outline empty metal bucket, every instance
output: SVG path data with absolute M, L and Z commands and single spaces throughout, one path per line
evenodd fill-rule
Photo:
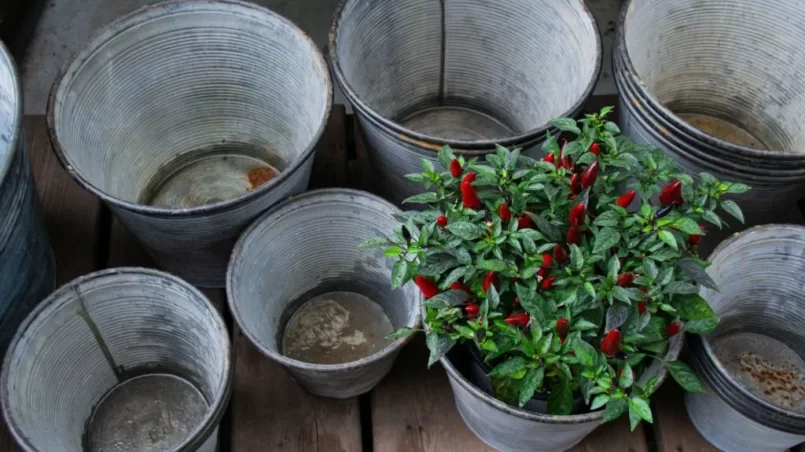
M 749 229 L 723 242 L 710 257 L 711 266 L 706 270 L 720 288 L 719 292 L 703 288 L 701 295 L 707 299 L 721 322 L 715 331 L 706 336 L 691 336 L 691 366 L 707 389 L 707 393 L 689 393 L 685 395 L 688 414 L 699 432 L 717 448 L 730 452 L 781 451 L 805 441 L 805 358 L 801 355 L 805 347 L 805 294 L 802 275 L 805 271 L 805 227 L 790 225 L 770 225 Z
M 226 327 L 217 311 L 199 291 L 182 280 L 160 271 L 137 268 L 117 268 L 94 273 L 72 281 L 52 294 L 27 318 L 16 334 L 5 358 L 1 381 L 3 414 L 15 438 L 25 451 L 34 452 L 101 450 L 152 451 L 191 451 L 212 452 L 216 450 L 217 428 L 230 396 L 232 375 L 231 350 Z
M 198 286 L 223 287 L 227 262 L 234 242 L 248 223 L 277 201 L 307 188 L 315 148 L 330 115 L 332 88 L 326 63 L 314 43 L 289 21 L 262 7 L 234 0 L 190 0 L 150 5 L 104 28 L 65 69 L 52 90 L 48 114 L 51 137 L 62 164 L 81 185 L 105 201 L 118 218 L 141 240 L 159 265 Z
M 15 330 L 29 312 L 53 290 L 55 282 L 55 268 L 53 255 L 46 232 L 36 193 L 23 130 L 22 90 L 14 62 L 4 45 L 0 42 L 0 353 L 4 352 Z
M 353 106 L 361 124 L 375 169 L 383 182 L 381 189 L 384 196 L 396 203 L 421 191 L 421 187 L 403 176 L 420 171 L 423 157 L 437 165 L 436 152 L 446 143 L 468 157 L 493 152 L 496 144 L 537 152 L 533 147 L 543 141 L 552 118 L 576 115 L 592 92 L 599 74 L 602 55 L 599 33 L 594 19 L 583 0 L 510 0 L 498 2 L 483 0 L 407 0 L 401 1 L 345 0 L 337 10 L 331 32 L 329 52 L 334 76 Z
M 379 249 L 361 249 L 359 245 L 370 238 L 389 235 L 400 224 L 392 215 L 400 213 L 396 207 L 369 193 L 346 189 L 326 189 L 308 192 L 288 200 L 274 207 L 251 226 L 236 245 L 228 271 L 227 290 L 230 307 L 237 324 L 250 340 L 267 356 L 285 366 L 300 385 L 313 394 L 330 397 L 347 398 L 368 392 L 388 373 L 406 339 L 399 339 L 368 357 L 342 364 L 316 364 L 289 358 L 282 353 L 282 338 L 287 322 L 299 306 L 318 295 L 340 291 L 356 293 L 367 297 L 381 307 L 394 328 L 418 326 L 420 319 L 418 308 L 423 296 L 411 282 L 396 291 L 391 290 L 391 262 Z
M 659 0 L 629 0 L 622 10 L 613 58 L 613 68 L 621 102 L 621 126 L 625 134 L 640 142 L 660 147 L 677 160 L 681 166 L 695 173 L 706 171 L 721 179 L 749 184 L 753 190 L 734 197 L 745 213 L 748 224 L 766 223 L 782 216 L 793 207 L 805 190 L 805 127 L 798 118 L 805 112 L 805 96 L 800 89 L 805 60 L 798 44 L 805 38 L 805 7 L 797 2 L 779 1 L 760 3 L 749 0 L 683 0 L 670 2 Z

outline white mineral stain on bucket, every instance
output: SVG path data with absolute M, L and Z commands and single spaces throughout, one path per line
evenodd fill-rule
M 469 140 L 486 140 L 510 136 L 515 132 L 496 118 L 481 112 L 465 108 L 449 107 L 443 107 L 431 108 L 420 111 L 402 120 L 401 124 L 410 129 L 428 135 L 436 136 L 448 139 Z
M 384 311 L 379 305 L 363 295 L 351 292 L 330 292 L 315 297 L 306 302 L 294 312 L 287 324 L 283 333 L 282 348 L 283 355 L 300 361 L 317 364 L 341 364 L 355 361 L 369 356 L 381 350 L 393 342 L 385 337 L 393 331 L 393 326 Z
M 758 150 L 768 149 L 763 142 L 745 130 L 738 126 L 727 121 L 707 115 L 688 113 L 678 113 L 677 116 L 692 126 L 709 135 L 730 143 Z
M 714 339 L 712 342 L 713 352 L 732 375 L 752 393 L 782 409 L 805 414 L 805 361 L 793 350 L 781 342 L 764 335 L 746 332 L 739 332 Z
M 209 407 L 202 394 L 191 384 L 185 380 L 169 374 L 151 374 L 130 379 L 113 388 L 102 400 L 95 409 L 87 425 L 86 444 L 89 452 L 121 452 L 170 451 L 190 437 L 193 430 L 200 425 Z

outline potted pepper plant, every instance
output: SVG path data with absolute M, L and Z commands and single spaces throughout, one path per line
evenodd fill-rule
M 570 141 L 548 135 L 541 161 L 501 147 L 481 161 L 468 160 L 445 147 L 438 153 L 443 172 L 423 159 L 424 172 L 407 176 L 429 190 L 406 201 L 428 205 L 428 210 L 405 212 L 402 227 L 389 236 L 372 240 L 364 245 L 386 247 L 385 255 L 396 260 L 391 274 L 394 288 L 413 280 L 426 298 L 422 309 L 431 365 L 440 359 L 447 369 L 462 417 L 478 435 L 489 444 L 504 450 L 559 450 L 569 448 L 602 422 L 628 415 L 633 430 L 642 420 L 653 421 L 648 400 L 668 372 L 687 391 L 702 391 L 702 387 L 687 365 L 676 360 L 681 348 L 681 333 L 708 333 L 719 323 L 706 301 L 698 296 L 699 286 L 715 287 L 705 271 L 706 262 L 698 258 L 698 245 L 707 227 L 725 227 L 725 213 L 742 221 L 741 209 L 725 196 L 750 189 L 746 185 L 723 182 L 703 173 L 696 182 L 659 149 L 634 144 L 606 117 L 611 107 L 578 120 L 563 118 L 552 122 Z M 445 355 L 457 344 L 465 346 L 486 375 L 470 384 Z M 552 439 L 539 434 L 535 424 L 553 424 Z M 407 328 L 394 332 L 395 337 L 411 334 L 419 330 Z M 490 427 L 499 413 L 502 432 Z M 522 435 L 512 439 L 511 430 L 520 428 Z M 557 424 L 568 428 L 557 433 Z

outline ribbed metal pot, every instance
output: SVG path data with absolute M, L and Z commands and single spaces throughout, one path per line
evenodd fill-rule
M 93 273 L 74 280 L 53 293 L 30 314 L 17 332 L 5 358 L 0 383 L 3 414 L 17 442 L 26 452 L 113 450 L 86 446 L 101 437 L 106 445 L 115 438 L 133 450 L 159 450 L 215 452 L 217 440 L 217 429 L 231 393 L 232 371 L 231 348 L 225 324 L 219 314 L 202 293 L 184 281 L 161 271 L 138 268 L 116 268 Z M 193 424 L 185 418 L 188 401 L 167 390 L 145 406 L 132 396 L 129 404 L 120 404 L 112 412 L 126 415 L 116 424 L 99 423 L 105 430 L 90 430 L 89 426 L 110 394 L 137 379 L 152 377 L 158 374 L 168 374 L 192 385 L 207 407 Z M 169 406 L 158 416 L 148 419 L 132 420 L 160 401 Z M 166 432 L 181 431 L 186 433 L 177 439 Z M 173 442 L 166 444 L 165 436 L 172 436 Z
M 405 179 L 406 174 L 420 171 L 423 157 L 438 165 L 436 153 L 445 143 L 466 156 L 481 156 L 494 150 L 496 144 L 523 148 L 532 155 L 543 140 L 553 118 L 576 115 L 592 92 L 599 75 L 602 55 L 599 33 L 594 19 L 583 0 L 510 0 L 503 2 L 480 0 L 408 0 L 393 2 L 365 0 L 344 0 L 337 11 L 331 31 L 329 51 L 334 76 L 352 105 L 360 121 L 374 167 L 383 181 L 381 189 L 384 196 L 395 203 L 422 191 L 420 186 Z
M 563 416 L 553 415 L 524 410 L 504 403 L 477 386 L 450 360 L 456 356 L 452 352 L 440 360 L 447 373 L 459 413 L 466 424 L 484 443 L 496 449 L 507 452 L 560 452 L 570 449 L 581 441 L 596 428 L 602 425 L 603 410 L 581 414 Z M 651 378 L 658 376 L 657 387 L 667 378 L 667 371 L 660 362 L 655 360 L 646 370 L 638 381 L 643 385 Z M 664 357 L 667 362 L 677 360 L 683 346 L 683 335 L 671 339 L 669 348 Z
M 233 253 L 227 276 L 227 290 L 230 307 L 237 324 L 250 340 L 267 356 L 285 366 L 300 385 L 313 394 L 330 397 L 347 398 L 368 392 L 389 372 L 399 351 L 408 339 L 400 339 L 371 356 L 345 364 L 312 364 L 289 358 L 282 354 L 280 342 L 287 320 L 307 295 L 339 291 L 347 291 L 364 295 L 381 307 L 395 328 L 416 326 L 420 323 L 419 306 L 423 299 L 418 289 L 412 283 L 392 292 L 390 279 L 392 263 L 379 249 L 360 249 L 359 245 L 370 238 L 389 235 L 400 224 L 392 215 L 399 213 L 397 208 L 376 196 L 360 191 L 345 189 L 325 189 L 308 192 L 283 202 L 270 210 L 247 230 L 237 244 Z
M 23 103 L 20 82 L 13 59 L 4 45 L 0 42 L 0 353 L 4 352 L 15 330 L 29 312 L 55 288 L 55 266 L 51 247 L 45 228 L 36 193 L 23 130 Z
M 721 321 L 717 329 L 705 337 L 691 336 L 691 366 L 708 389 L 706 394 L 686 394 L 686 406 L 691 419 L 701 434 L 716 447 L 729 452 L 781 451 L 805 441 L 805 411 L 801 397 L 805 392 L 805 364 L 801 355 L 805 347 L 805 293 L 802 288 L 802 275 L 805 270 L 805 227 L 790 225 L 770 225 L 749 229 L 723 242 L 710 257 L 711 266 L 706 270 L 720 288 L 719 292 L 703 288 L 700 294 L 708 300 Z M 792 381 L 782 375 L 789 363 L 799 376 Z M 784 350 L 797 357 L 792 360 L 784 354 Z
M 805 18 L 805 7 L 796 2 L 759 3 L 746 0 L 727 2 L 719 0 L 683 0 L 672 2 L 656 0 L 629 0 L 622 9 L 613 56 L 613 70 L 620 97 L 620 123 L 624 133 L 639 142 L 661 147 L 685 168 L 693 172 L 707 171 L 724 180 L 743 182 L 753 187 L 751 191 L 735 197 L 747 217 L 747 224 L 765 223 L 793 207 L 805 189 L 805 130 L 797 118 L 805 112 L 805 97 L 800 96 L 801 74 L 805 68 L 805 59 L 798 50 Z M 688 123 L 702 120 L 707 124 L 705 132 Z
M 262 7 L 235 0 L 186 0 L 148 6 L 122 18 L 100 31 L 63 71 L 52 90 L 48 114 L 51 137 L 62 164 L 81 185 L 105 201 L 117 217 L 140 239 L 161 266 L 198 286 L 223 287 L 227 262 L 234 243 L 247 224 L 279 200 L 307 189 L 316 146 L 329 118 L 332 100 L 332 87 L 326 62 L 314 43 L 291 22 Z M 250 181 L 249 173 L 268 164 L 279 170 L 281 175 L 258 187 Z

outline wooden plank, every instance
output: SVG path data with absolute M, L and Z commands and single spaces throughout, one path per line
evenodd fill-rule
M 367 149 L 357 116 L 353 116 L 351 131 L 354 145 L 354 158 L 350 159 L 348 164 L 349 178 L 349 187 L 375 193 L 376 183 L 374 175 L 367 153 Z
M 338 104 L 333 106 L 330 119 L 320 143 L 315 159 L 311 177 L 310 189 L 329 187 L 341 187 L 346 186 L 347 174 L 347 130 L 345 109 L 343 105 Z
M 313 396 L 302 389 L 281 366 L 263 355 L 237 328 L 233 340 L 235 348 L 235 367 L 234 390 L 231 408 L 232 412 L 231 451 L 252 452 L 269 450 L 280 451 L 312 451 L 357 452 L 362 450 L 358 399 L 332 399 Z
M 707 442 L 697 431 L 688 417 L 684 404 L 684 392 L 680 386 L 669 378 L 663 384 L 652 399 L 652 403 L 654 419 L 654 432 L 658 452 L 718 452 L 719 450 Z

